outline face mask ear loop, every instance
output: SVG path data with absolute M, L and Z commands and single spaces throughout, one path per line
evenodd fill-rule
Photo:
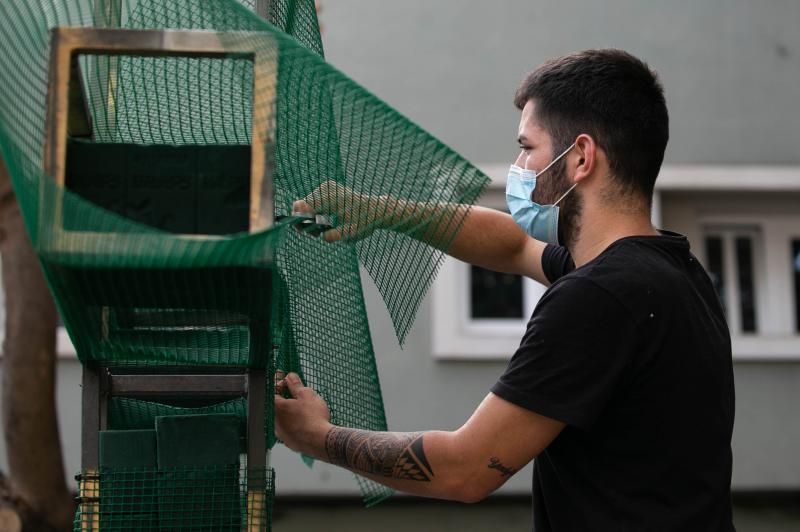
M 555 203 L 552 205 L 556 206 L 577 186 L 578 182 L 575 182 Z
M 551 167 L 568 153 L 576 144 L 576 142 L 574 142 L 558 156 L 554 159 L 543 169 L 536 175 L 539 176 L 547 171 Z

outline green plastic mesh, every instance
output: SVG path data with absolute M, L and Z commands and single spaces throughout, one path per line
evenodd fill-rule
M 245 398 L 239 398 L 198 406 L 191 407 L 171 404 L 166 400 L 162 402 L 137 399 L 126 397 L 112 397 L 108 404 L 107 425 L 109 430 L 129 430 L 150 429 L 154 427 L 156 417 L 195 414 L 234 414 L 239 420 L 239 428 L 240 438 L 244 439 L 246 435 L 246 423 L 247 407 Z M 267 412 L 267 421 L 272 421 L 271 412 Z M 271 446 L 275 442 L 269 441 L 267 446 Z M 268 429 L 269 434 L 273 431 Z
M 193 467 L 152 468 L 140 467 L 101 469 L 98 474 L 83 474 L 79 476 L 79 503 L 74 522 L 74 530 L 179 531 L 193 530 L 234 531 L 270 531 L 274 489 L 274 472 L 269 468 L 257 469 L 233 464 L 219 466 Z
M 229 0 L 6 0 L 0 3 L 0 147 L 31 239 L 81 363 L 157 368 L 192 367 L 247 367 L 296 371 L 329 402 L 334 424 L 385 431 L 386 422 L 362 290 L 360 266 L 373 278 L 402 343 L 444 254 L 416 239 L 420 232 L 436 232 L 441 249 L 454 237 L 464 210 L 414 224 L 399 220 L 361 239 L 329 243 L 296 230 L 291 216 L 262 231 L 247 233 L 248 165 L 254 112 L 269 113 L 267 165 L 274 179 L 276 216 L 290 215 L 292 203 L 330 180 L 371 198 L 391 197 L 421 211 L 437 205 L 472 204 L 489 181 L 477 168 L 324 61 L 313 0 L 272 0 L 267 23 L 253 12 L 254 2 Z M 69 138 L 66 187 L 59 186 L 43 171 L 50 29 L 59 26 L 211 30 L 245 37 L 275 67 L 265 109 L 254 108 L 253 79 L 252 60 L 236 56 L 221 58 L 163 58 L 83 54 L 78 59 L 93 129 L 91 137 Z M 356 217 L 362 203 L 340 196 L 326 198 L 338 211 Z M 359 477 L 368 505 L 383 499 L 389 491 Z M 113 413 L 117 420 L 151 416 L 146 405 L 130 401 L 128 414 Z

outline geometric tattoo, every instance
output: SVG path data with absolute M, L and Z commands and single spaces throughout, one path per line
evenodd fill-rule
M 500 462 L 499 458 L 492 456 L 489 462 L 488 468 L 495 469 L 499 471 L 502 477 L 509 477 L 515 474 L 517 471 L 516 469 L 505 466 Z
M 408 433 L 374 432 L 348 428 L 334 427 L 327 433 L 325 447 L 330 463 L 362 472 L 391 478 L 424 481 L 428 482 L 434 475 L 423 449 L 423 433 Z

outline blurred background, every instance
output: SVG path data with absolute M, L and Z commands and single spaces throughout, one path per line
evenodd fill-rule
M 511 101 L 523 76 L 546 59 L 585 48 L 612 47 L 624 49 L 646 61 L 661 76 L 671 117 L 671 138 L 656 189 L 653 217 L 657 226 L 685 234 L 715 282 L 731 327 L 737 400 L 732 487 L 739 531 L 800 530 L 800 290 L 800 32 L 800 3 L 790 0 L 755 3 L 743 0 L 653 1 L 616 0 L 543 2 L 534 0 L 322 0 L 320 17 L 327 60 L 472 161 L 493 179 L 481 203 L 503 210 L 506 168 L 517 156 L 516 138 L 519 113 Z M 389 425 L 392 430 L 454 429 L 461 425 L 486 394 L 513 353 L 543 287 L 516 277 L 491 273 L 448 258 L 421 309 L 406 343 L 401 350 L 386 312 L 368 276 L 363 279 Z M 286 530 L 529 530 L 531 466 L 521 471 L 488 500 L 471 507 L 399 497 L 367 511 L 358 503 L 358 487 L 349 473 L 319 463 L 309 470 L 295 454 L 278 447 L 271 460 L 278 472 L 275 530 Z M 60 333 L 57 388 L 60 428 L 68 479 L 80 465 L 80 365 L 63 329 Z M 6 469 L 4 444 L 0 438 L 0 469 Z

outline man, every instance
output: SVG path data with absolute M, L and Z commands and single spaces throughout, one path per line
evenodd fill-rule
M 683 236 L 654 229 L 650 221 L 652 193 L 668 139 L 668 116 L 662 88 L 654 73 L 641 61 L 620 50 L 589 50 L 549 61 L 526 77 L 514 100 L 522 112 L 519 128 L 521 153 L 508 175 L 507 198 L 511 215 L 483 208 L 471 208 L 448 252 L 459 259 L 488 268 L 525 275 L 550 286 L 535 309 L 519 347 L 506 370 L 468 421 L 459 430 L 415 433 L 379 433 L 332 426 L 324 401 L 291 373 L 282 383 L 292 398 L 276 397 L 277 435 L 291 448 L 352 470 L 391 487 L 414 494 L 471 502 L 481 500 L 534 458 L 533 517 L 535 530 L 670 530 L 733 531 L 730 500 L 731 448 L 734 402 L 730 340 L 723 313 L 710 281 Z M 395 224 L 419 212 L 392 198 L 365 198 L 334 184 L 325 184 L 325 194 L 313 194 L 296 208 L 326 210 L 329 197 L 348 194 L 373 210 L 390 212 L 361 225 Z M 357 235 L 360 221 L 349 220 L 332 238 Z M 417 235 L 435 244 L 435 234 Z

